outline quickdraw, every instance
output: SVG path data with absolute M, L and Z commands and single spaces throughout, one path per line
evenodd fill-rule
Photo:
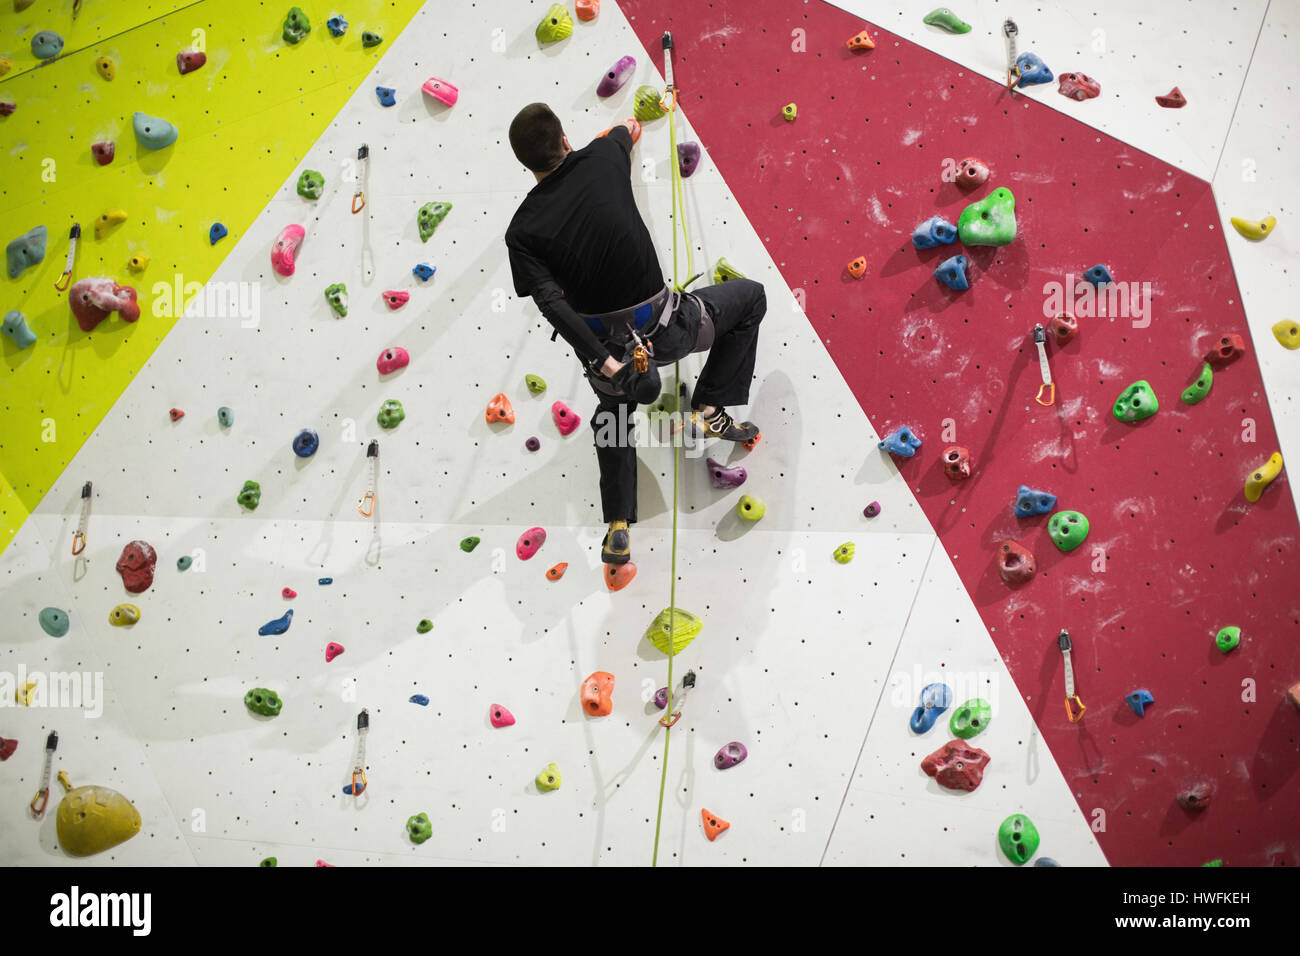
M 357 187 L 353 195 L 351 210 L 353 214 L 359 213 L 365 207 L 366 203 L 364 188 L 368 175 L 368 162 L 369 152 L 367 144 L 362 144 L 357 150 Z
M 1068 630 L 1062 629 L 1058 637 L 1058 646 L 1063 656 L 1066 696 L 1065 705 L 1068 721 L 1075 724 L 1082 719 L 1086 708 L 1076 691 L 1071 660 L 1071 642 Z
M 1055 387 L 1052 377 L 1046 349 L 1047 334 L 1045 328 L 1041 324 L 1035 326 L 1032 332 L 1033 341 L 1037 345 L 1042 384 L 1039 389 L 1036 398 L 1037 403 L 1044 406 L 1053 406 L 1055 397 Z M 1043 399 L 1045 390 L 1047 394 L 1046 400 Z
M 57 290 L 62 291 L 67 288 L 73 271 L 77 242 L 81 234 L 81 228 L 79 224 L 74 223 L 70 230 L 69 237 L 69 247 L 65 264 L 65 270 L 55 284 Z
M 92 482 L 86 481 L 81 492 L 82 506 L 81 515 L 77 529 L 74 533 L 72 548 L 72 553 L 75 557 L 85 551 L 86 543 L 86 535 L 93 496 Z
M 378 465 L 379 446 L 377 440 L 371 440 L 367 450 L 367 460 L 370 467 L 367 491 L 363 496 L 358 506 L 358 511 L 362 516 L 369 517 L 373 516 L 377 495 Z
M 686 698 L 686 692 L 690 689 L 695 687 L 696 677 L 694 670 L 689 670 L 681 681 L 682 689 L 677 698 L 680 709 Z M 682 715 L 682 709 L 677 710 L 670 715 L 666 715 L 659 720 L 659 724 L 666 728 L 670 728 L 676 724 Z M 669 704 L 673 701 L 670 689 Z
M 42 785 L 37 791 L 29 806 L 34 816 L 39 819 L 43 814 L 48 804 L 54 756 L 58 743 L 58 736 L 55 731 L 51 731 L 47 738 L 44 767 L 41 776 Z
M 1007 90 L 1011 95 L 1015 95 L 1014 87 L 1020 76 L 1020 72 L 1017 63 L 1017 41 L 1018 29 L 1014 21 L 1008 18 L 1003 23 L 1003 33 L 1007 55 Z
M 359 796 L 365 791 L 368 785 L 365 774 L 365 747 L 369 721 L 368 710 L 363 708 L 358 715 L 356 723 L 358 735 L 357 755 L 352 773 L 352 783 L 343 788 L 343 792 L 348 795 Z

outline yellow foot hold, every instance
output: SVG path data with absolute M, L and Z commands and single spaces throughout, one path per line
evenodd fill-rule
M 139 832 L 142 822 L 141 815 L 125 796 L 110 788 L 97 786 L 75 788 L 65 795 L 59 806 L 57 814 L 57 831 L 59 842 L 66 853 L 75 856 L 88 856 L 111 848 L 131 838 Z
M 112 209 L 100 214 L 95 223 L 95 239 L 102 239 L 115 225 L 126 221 L 127 215 L 125 211 L 120 209 Z
M 1230 218 L 1231 225 L 1244 237 L 1253 240 L 1261 240 L 1270 234 L 1276 224 L 1276 218 L 1271 215 L 1261 220 L 1247 220 L 1235 217 Z
M 16 702 L 24 706 L 29 706 L 33 703 L 38 685 L 33 681 L 28 681 L 20 688 L 15 691 L 15 698 Z
M 676 655 L 686 648 L 702 630 L 702 619 L 678 607 L 673 614 L 669 608 L 665 608 L 657 616 L 645 633 L 645 637 L 662 653 L 669 654 L 670 624 L 670 612 L 673 618 L 671 626 L 672 653 Z
M 1283 460 L 1281 454 L 1275 452 L 1264 464 L 1247 476 L 1244 488 L 1244 494 L 1247 501 L 1253 503 L 1259 500 L 1265 488 L 1276 479 L 1282 470 Z
M 1288 349 L 1294 350 L 1300 348 L 1300 323 L 1293 320 L 1284 320 L 1272 325 L 1272 331 L 1281 345 Z

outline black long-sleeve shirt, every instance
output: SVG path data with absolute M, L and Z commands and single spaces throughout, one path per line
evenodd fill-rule
M 655 295 L 664 285 L 662 270 L 652 240 L 636 206 L 630 182 L 632 139 L 625 127 L 617 126 L 608 134 L 569 154 L 559 168 L 532 188 L 513 217 L 505 236 L 516 295 L 533 297 L 543 315 L 584 361 L 603 361 L 611 351 L 578 314 L 596 315 L 616 311 L 639 303 Z

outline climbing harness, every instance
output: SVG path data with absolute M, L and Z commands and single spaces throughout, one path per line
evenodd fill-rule
M 42 816 L 48 804 L 54 756 L 58 743 L 58 736 L 55 731 L 51 731 L 47 738 L 44 767 L 41 776 L 42 785 L 37 791 L 29 805 L 33 814 L 37 819 Z
M 1008 18 L 1003 23 L 1003 33 L 1007 56 L 1007 77 L 1006 82 L 1008 92 L 1015 96 L 1014 87 L 1020 76 L 1020 72 L 1017 63 L 1017 41 L 1018 29 L 1014 21 Z
M 676 724 L 681 717 L 687 690 L 695 687 L 696 677 L 694 670 L 689 670 L 681 681 L 682 689 L 678 699 L 678 710 L 661 718 L 658 723 L 665 728 L 670 728 Z M 671 649 L 672 644 L 671 639 L 669 645 Z
M 70 230 L 69 237 L 69 247 L 65 264 L 65 270 L 55 284 L 57 290 L 62 291 L 67 288 L 73 271 L 77 242 L 81 234 L 81 228 L 79 223 L 74 223 Z
M 357 186 L 352 201 L 351 210 L 353 214 L 359 213 L 365 207 L 366 203 L 364 188 L 368 173 L 368 162 L 369 152 L 367 144 L 362 144 L 357 150 Z
M 1043 383 L 1040 387 L 1036 396 L 1037 403 L 1044 406 L 1053 406 L 1055 397 L 1055 386 L 1052 378 L 1046 350 L 1047 333 L 1045 328 L 1040 324 L 1033 327 L 1032 338 L 1038 349 L 1040 371 Z M 1043 399 L 1045 390 L 1047 394 L 1046 400 Z
M 86 535 L 93 496 L 91 482 L 86 481 L 81 492 L 82 506 L 81 515 L 77 529 L 74 533 L 72 552 L 74 556 L 80 555 L 86 548 Z
M 1058 646 L 1062 654 L 1064 665 L 1066 699 L 1065 704 L 1067 716 L 1071 723 L 1076 723 L 1082 719 L 1086 708 L 1076 691 L 1071 660 L 1071 640 L 1067 630 L 1062 629 L 1058 637 Z
M 357 755 L 352 773 L 352 783 L 343 788 L 345 794 L 359 796 L 367 789 L 367 783 L 365 773 L 365 746 L 369 720 L 368 715 L 368 710 L 363 708 L 356 720 L 358 735 Z
M 377 496 L 378 462 L 378 440 L 371 440 L 367 450 L 367 460 L 370 467 L 367 489 L 358 506 L 358 511 L 362 516 L 369 517 L 373 515 Z

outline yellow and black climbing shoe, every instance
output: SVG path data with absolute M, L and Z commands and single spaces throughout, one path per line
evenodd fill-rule
M 720 438 L 724 440 L 736 442 L 750 442 L 759 436 L 759 427 L 751 422 L 736 423 L 723 408 L 717 408 L 712 416 L 705 418 L 697 411 L 692 413 L 691 420 L 699 431 L 707 438 Z
M 621 565 L 628 563 L 630 559 L 630 534 L 627 520 L 612 521 L 603 542 L 602 553 L 602 560 L 604 564 Z

